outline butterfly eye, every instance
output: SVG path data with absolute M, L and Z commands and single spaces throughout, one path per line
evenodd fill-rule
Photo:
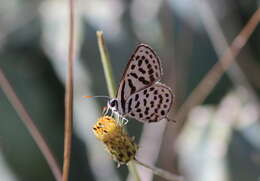
M 112 99 L 110 102 L 110 106 L 113 107 L 117 108 L 118 107 L 118 103 L 116 99 Z

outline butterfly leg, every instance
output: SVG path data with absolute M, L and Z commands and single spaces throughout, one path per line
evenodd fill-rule
M 128 119 L 124 118 L 126 117 L 121 116 L 119 112 L 111 110 L 112 112 L 112 114 L 115 118 L 116 116 L 116 119 L 120 125 L 124 126 L 125 125 L 128 123 Z
M 123 127 L 124 126 L 128 123 L 128 119 L 127 119 L 123 116 L 120 114 L 118 113 L 120 112 L 115 112 L 118 117 L 118 119 L 120 123 L 120 125 L 121 123 Z
M 117 120 L 121 121 L 120 120 L 120 116 L 118 112 L 114 112 L 117 118 Z
M 111 111 L 111 116 L 115 117 L 118 123 L 121 124 L 120 116 L 118 112 L 116 111 L 114 111 L 110 109 Z
M 109 111 L 109 108 L 105 106 L 106 107 L 103 107 L 102 115 L 103 113 L 103 115 L 107 115 Z
M 128 122 L 128 119 L 127 119 L 122 116 L 122 119 L 123 121 L 122 122 L 124 127 Z

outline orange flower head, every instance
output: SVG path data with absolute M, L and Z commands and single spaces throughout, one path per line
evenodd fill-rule
M 96 123 L 93 127 L 93 131 L 96 137 L 103 142 L 107 151 L 111 154 L 112 158 L 120 164 L 125 164 L 129 161 L 134 159 L 138 146 L 135 144 L 133 139 L 129 137 L 127 133 L 125 132 L 123 128 L 113 117 L 107 116 L 102 116 Z

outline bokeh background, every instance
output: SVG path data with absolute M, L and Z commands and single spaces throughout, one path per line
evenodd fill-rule
M 238 34 L 259 6 L 258 0 L 200 0 L 130 0 L 77 0 L 76 13 L 76 45 L 75 76 L 74 125 L 71 172 L 70 180 L 108 181 L 131 180 L 125 165 L 118 168 L 91 132 L 91 127 L 97 120 L 106 101 L 101 99 L 83 99 L 83 95 L 108 95 L 96 39 L 96 30 L 103 30 L 109 51 L 116 80 L 118 84 L 128 60 L 138 43 L 146 43 L 153 47 L 161 58 L 164 71 L 162 82 L 170 86 L 175 94 L 175 102 L 170 115 L 173 119 L 179 108 L 206 74 L 224 53 L 227 47 Z M 260 127 L 259 123 L 260 67 L 260 30 L 258 26 L 234 63 L 217 84 L 203 103 L 186 113 L 186 118 L 174 124 L 164 122 L 144 125 L 132 119 L 128 124 L 129 134 L 135 137 L 140 146 L 137 158 L 144 162 L 184 176 L 186 181 L 260 181 Z M 68 0 L 0 0 L 0 66 L 35 123 L 46 139 L 56 158 L 61 166 L 63 157 L 64 101 L 64 83 L 66 79 L 68 36 Z M 0 89 L 0 181 L 50 181 L 55 180 L 44 158 L 27 130 L 6 97 Z M 162 181 L 163 179 L 152 175 L 148 169 L 137 166 L 143 181 Z

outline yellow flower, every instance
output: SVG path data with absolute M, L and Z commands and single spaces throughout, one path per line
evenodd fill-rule
M 138 147 L 134 142 L 134 140 L 128 136 L 128 135 L 124 130 L 122 126 L 112 117 L 108 116 L 102 116 L 96 123 L 93 127 L 93 131 L 96 137 L 104 143 L 107 151 L 111 154 L 112 158 L 120 164 L 125 164 L 129 161 L 135 158 L 136 150 L 137 152 Z

